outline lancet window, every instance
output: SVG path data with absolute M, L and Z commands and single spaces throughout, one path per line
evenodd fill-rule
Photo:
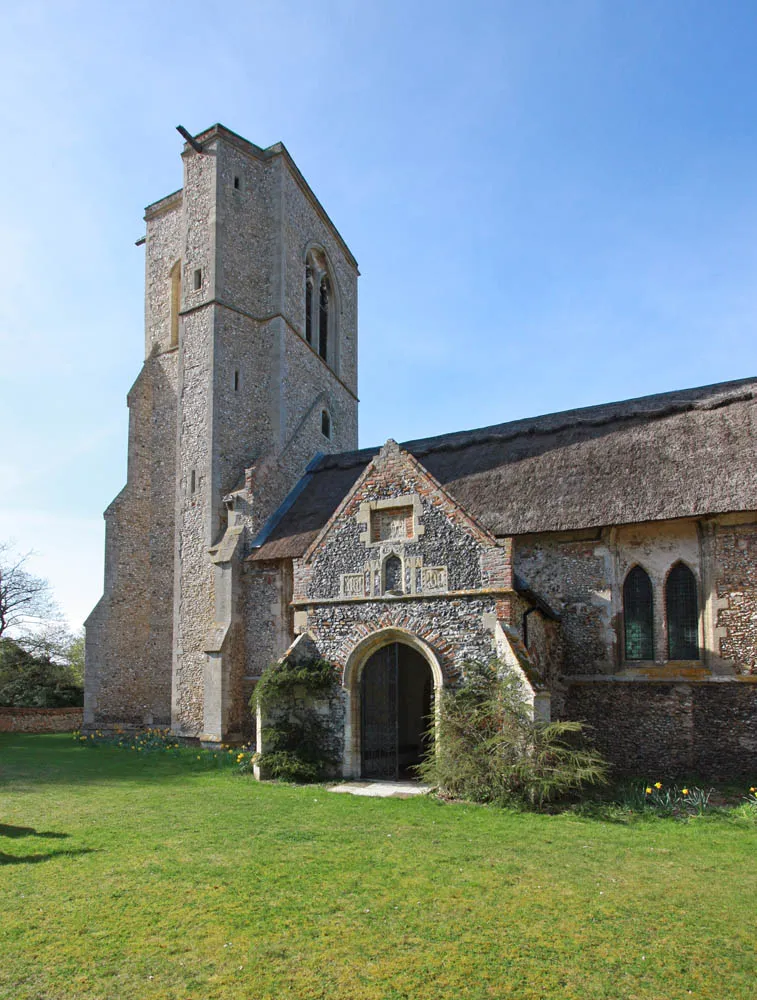
M 330 313 L 330 284 L 327 276 L 323 275 L 320 283 L 319 306 L 319 342 L 318 351 L 320 355 L 324 360 L 328 360 L 329 311 Z
M 653 623 L 653 594 L 652 585 L 649 577 L 642 567 L 637 565 L 631 570 L 626 578 L 623 589 L 624 630 L 625 634 L 625 660 L 654 660 Z
M 666 614 L 668 637 L 668 655 L 670 660 L 680 660 L 697 659 L 699 655 L 698 626 L 698 608 L 697 585 L 693 572 L 683 563 L 677 563 L 669 573 L 666 583 L 665 592 Z
M 336 362 L 336 313 L 334 291 L 325 256 L 321 251 L 314 249 L 308 253 L 305 270 L 305 341 L 334 369 Z
M 170 274 L 171 289 L 170 294 L 170 339 L 169 346 L 172 348 L 178 346 L 179 336 L 179 315 L 181 307 L 181 273 L 182 265 L 181 260 L 177 260 L 171 269 Z
M 306 313 L 305 334 L 307 343 L 312 345 L 313 339 L 313 329 L 314 325 L 313 318 L 313 297 L 314 293 L 313 284 L 313 270 L 309 262 L 306 267 Z

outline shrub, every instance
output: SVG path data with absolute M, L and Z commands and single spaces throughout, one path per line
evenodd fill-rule
M 432 726 L 433 748 L 419 768 L 420 775 L 446 795 L 471 801 L 501 805 L 511 804 L 540 809 L 550 802 L 587 785 L 606 783 L 608 766 L 601 756 L 586 744 L 584 728 L 580 722 L 543 722 L 534 718 L 520 680 L 495 660 L 488 664 L 470 663 L 465 668 L 466 680 L 459 689 L 442 693 L 438 721 Z
M 330 717 L 318 711 L 316 702 L 329 702 L 338 694 L 339 674 L 334 665 L 324 660 L 315 659 L 296 663 L 288 661 L 270 666 L 263 674 L 250 701 L 253 710 L 260 706 L 269 720 L 260 733 L 265 751 L 255 756 L 254 763 L 260 767 L 265 776 L 278 780 L 306 783 L 322 780 L 333 773 L 340 759 L 341 743 Z

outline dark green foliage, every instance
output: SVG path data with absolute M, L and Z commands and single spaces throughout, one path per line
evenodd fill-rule
M 0 706 L 15 707 L 38 707 L 45 708 L 79 706 L 83 705 L 83 685 L 69 664 L 55 662 L 46 656 L 35 656 L 25 650 L 11 639 L 3 638 L 0 642 Z
M 466 666 L 466 681 L 458 690 L 443 692 L 438 722 L 433 728 L 435 747 L 420 767 L 420 776 L 451 797 L 500 805 L 514 804 L 537 809 L 586 785 L 605 783 L 608 769 L 606 762 L 585 743 L 582 724 L 575 722 L 543 722 L 533 719 L 519 680 L 495 661 L 485 665 L 473 663 Z
M 331 726 L 311 707 L 300 707 L 297 711 L 293 710 L 289 718 L 279 720 L 275 725 L 263 728 L 263 742 L 267 749 L 258 762 L 263 768 L 267 776 L 279 780 L 303 783 L 318 781 L 326 777 L 339 760 L 337 740 Z
M 323 660 L 312 660 L 296 664 L 288 661 L 270 666 L 258 683 L 250 703 L 253 710 L 260 706 L 271 721 L 262 728 L 262 741 L 266 751 L 255 758 L 265 778 L 301 783 L 315 782 L 329 777 L 337 766 L 340 755 L 340 742 L 330 718 L 319 712 L 315 704 L 327 702 L 338 694 L 339 674 L 333 664 Z
M 277 705 L 284 699 L 292 699 L 299 690 L 311 698 L 327 697 L 335 690 L 339 682 L 339 674 L 337 668 L 327 660 L 313 660 L 294 664 L 289 661 L 271 665 L 263 674 L 257 684 L 250 702 L 251 707 Z

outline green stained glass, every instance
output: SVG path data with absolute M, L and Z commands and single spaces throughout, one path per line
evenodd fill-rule
M 640 566 L 635 566 L 626 578 L 623 590 L 623 598 L 625 633 L 625 660 L 654 660 L 653 627 L 653 596 L 651 582 L 648 575 Z
M 691 570 L 680 562 L 670 572 L 666 586 L 666 612 L 668 632 L 668 651 L 669 659 L 699 659 L 698 639 L 698 604 L 696 580 Z

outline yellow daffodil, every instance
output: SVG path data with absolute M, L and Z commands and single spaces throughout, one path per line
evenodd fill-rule
M 647 795 L 651 794 L 652 792 L 652 788 L 648 786 L 647 786 L 645 790 Z
M 662 787 L 662 783 L 658 781 L 658 782 L 655 783 L 654 786 L 657 790 L 660 790 Z
M 689 790 L 687 788 L 683 788 L 682 790 L 682 794 L 685 796 L 689 794 Z
M 757 792 L 757 788 L 754 786 L 753 786 L 749 788 L 750 793 L 755 794 L 753 793 Z

